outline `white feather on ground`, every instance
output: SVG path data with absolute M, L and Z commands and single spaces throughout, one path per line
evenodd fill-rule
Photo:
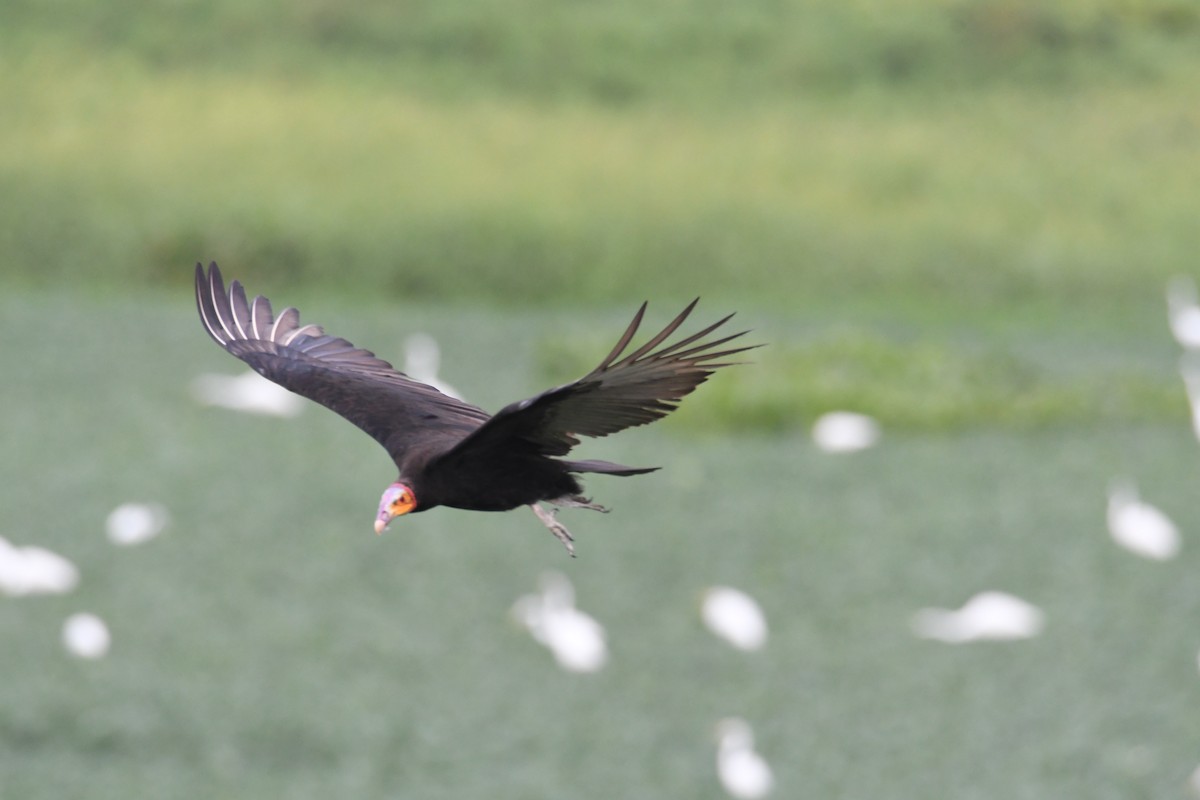
M 769 764 L 754 750 L 754 735 L 749 723 L 740 718 L 732 717 L 720 721 L 716 727 L 717 741 L 717 774 L 722 786 L 729 795 L 740 800 L 756 800 L 769 794 L 774 786 L 774 776 Z
M 1127 550 L 1145 558 L 1155 560 L 1169 560 L 1177 555 L 1181 546 L 1181 537 L 1175 524 L 1167 515 L 1157 508 L 1141 500 L 1136 484 L 1127 479 L 1120 479 L 1112 481 L 1108 495 L 1107 521 L 1110 534 L 1115 542 Z
M 155 503 L 150 504 L 129 502 L 116 506 L 106 519 L 106 530 L 109 540 L 115 544 L 125 546 L 143 543 L 157 536 L 164 528 L 169 520 L 169 514 L 162 505 Z
M 15 546 L 0 536 L 0 592 L 12 596 L 19 596 L 43 594 L 61 594 L 73 590 L 79 582 L 79 572 L 73 563 L 56 553 L 38 546 Z
M 724 586 L 713 586 L 704 592 L 701 607 L 702 620 L 712 633 L 739 649 L 749 651 L 761 649 L 765 645 L 768 635 L 768 628 L 764 613 L 758 603 L 748 594 L 735 588 Z
M 63 625 L 62 636 L 63 645 L 70 654 L 76 657 L 86 659 L 97 659 L 107 655 L 111 645 L 111 635 L 105 622 L 96 615 L 84 612 L 75 614 L 67 618 Z
M 220 407 L 237 411 L 290 418 L 296 417 L 303 411 L 304 399 L 251 370 L 236 376 L 209 373 L 196 376 L 191 385 L 192 396 L 201 404 Z
M 871 417 L 860 413 L 845 411 L 834 411 L 822 415 L 814 423 L 811 434 L 814 442 L 821 450 L 831 453 L 847 453 L 860 451 L 871 447 L 877 443 L 881 435 L 879 423 Z
M 539 581 L 541 592 L 520 597 L 512 608 L 512 616 L 527 629 L 535 640 L 549 649 L 562 668 L 574 672 L 596 672 L 607 663 L 608 655 L 605 632 L 602 626 L 591 616 L 575 608 L 573 586 L 565 575 L 555 572 L 547 572 L 542 575 Z
M 431 335 L 419 331 L 407 337 L 405 341 L 405 364 L 402 372 L 415 380 L 428 385 L 455 399 L 463 399 L 462 395 L 453 387 L 439 378 L 438 373 L 441 359 L 439 345 Z
M 1190 350 L 1200 349 L 1200 303 L 1197 298 L 1197 289 L 1191 278 L 1184 276 L 1177 276 L 1168 283 L 1167 290 L 1168 319 L 1172 334 L 1180 345 Z
M 917 612 L 911 620 L 912 631 L 919 637 L 950 643 L 962 643 L 987 640 L 1001 641 L 1026 639 L 1038 635 L 1045 626 L 1044 614 L 1039 608 L 1016 596 L 1001 591 L 986 591 L 971 597 L 960 609 L 926 608 Z
M 1197 767 L 1192 773 L 1188 782 L 1188 786 L 1193 796 L 1200 798 L 1200 767 Z
M 1180 372 L 1189 404 L 1193 434 L 1200 442 L 1200 353 L 1189 352 L 1184 354 L 1180 361 Z

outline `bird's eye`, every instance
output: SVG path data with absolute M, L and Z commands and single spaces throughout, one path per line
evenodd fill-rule
M 409 492 L 405 491 L 396 496 L 396 498 L 390 503 L 390 507 L 394 512 L 412 503 L 412 498 Z

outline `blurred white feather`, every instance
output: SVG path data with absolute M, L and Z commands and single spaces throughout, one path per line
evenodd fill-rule
M 148 504 L 131 502 L 118 505 L 108 516 L 106 522 L 106 529 L 109 540 L 118 545 L 132 545 L 141 543 L 153 538 L 161 532 L 169 520 L 168 512 L 162 505 L 155 503 Z
M 985 640 L 1016 640 L 1030 638 L 1039 634 L 1044 626 L 1044 614 L 1040 609 L 1024 600 L 1008 593 L 996 591 L 986 591 L 973 596 L 958 610 L 935 608 L 920 609 L 911 620 L 912 631 L 919 637 L 951 643 L 960 643 Z
M 1191 350 L 1200 349 L 1200 304 L 1197 299 L 1197 290 L 1195 284 L 1190 277 L 1177 276 L 1168 283 L 1167 290 L 1168 320 L 1172 334 L 1180 345 Z
M 237 411 L 290 418 L 298 416 L 303 409 L 304 402 L 301 397 L 259 375 L 249 370 L 239 375 L 201 374 L 192 381 L 191 390 L 193 397 L 202 404 L 221 407 Z
M 823 451 L 833 453 L 844 453 L 860 451 L 875 445 L 880 438 L 881 430 L 878 422 L 871 417 L 860 413 L 845 411 L 834 411 L 821 415 L 815 422 L 812 429 L 812 437 L 816 445 Z
M 64 623 L 62 634 L 63 645 L 72 656 L 87 659 L 99 659 L 107 654 L 111 644 L 111 636 L 107 626 L 102 619 L 95 615 L 86 612 L 72 615 Z
M 439 379 L 438 374 L 440 366 L 440 348 L 435 339 L 429 334 L 418 332 L 407 337 L 405 341 L 405 365 L 402 371 L 412 379 L 426 384 L 455 399 L 463 399 L 461 394 L 453 387 Z
M 1200 353 L 1189 352 L 1184 354 L 1180 361 L 1180 373 L 1183 380 L 1191 414 L 1192 429 L 1196 438 L 1200 442 Z
M 755 751 L 753 731 L 748 723 L 740 718 L 726 718 L 716 725 L 717 744 L 717 773 L 722 786 L 729 795 L 740 800 L 756 800 L 770 793 L 774 785 L 773 772 L 764 758 Z
M 40 594 L 61 594 L 73 590 L 79 582 L 79 570 L 67 559 L 49 550 L 36 546 L 17 547 L 0 536 L 0 592 L 12 596 L 20 596 Z
M 1133 553 L 1152 560 L 1169 560 L 1177 555 L 1181 546 L 1181 537 L 1175 524 L 1159 509 L 1141 500 L 1136 485 L 1129 479 L 1117 479 L 1111 483 L 1108 494 L 1107 521 L 1110 534 L 1116 543 Z
M 768 634 L 767 622 L 759 604 L 749 595 L 740 590 L 725 586 L 713 586 L 704 592 L 701 607 L 702 620 L 712 633 L 739 649 L 750 651 L 761 649 L 765 645 Z
M 527 629 L 535 640 L 549 649 L 561 667 L 572 672 L 595 672 L 607 664 L 608 654 L 604 629 L 594 618 L 574 607 L 574 588 L 566 576 L 556 572 L 547 572 L 542 575 L 539 581 L 541 591 L 536 594 L 525 595 L 518 599 L 512 608 L 512 616 Z

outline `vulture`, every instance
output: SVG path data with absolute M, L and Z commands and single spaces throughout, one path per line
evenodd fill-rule
M 289 307 L 276 315 L 263 295 L 249 301 L 241 282 L 232 280 L 227 290 L 218 266 L 212 262 L 206 272 L 198 262 L 195 273 L 195 293 L 200 320 L 211 338 L 262 376 L 343 416 L 378 442 L 395 462 L 399 475 L 382 493 L 373 527 L 381 534 L 396 517 L 441 506 L 478 511 L 504 511 L 527 505 L 574 557 L 573 536 L 556 518 L 557 509 L 540 505 L 608 510 L 584 497 L 578 474 L 628 476 L 652 472 L 659 467 L 631 467 L 600 460 L 563 459 L 585 437 L 601 437 L 662 418 L 718 368 L 734 364 L 728 358 L 760 345 L 723 347 L 748 331 L 703 341 L 734 315 L 730 315 L 670 344 L 663 344 L 684 323 L 700 298 L 695 299 L 661 331 L 627 354 L 648 305 L 643 303 L 611 352 L 591 372 L 579 379 L 509 405 L 492 415 L 472 404 L 451 397 L 394 369 L 389 363 L 314 324 L 301 324 L 298 310 Z

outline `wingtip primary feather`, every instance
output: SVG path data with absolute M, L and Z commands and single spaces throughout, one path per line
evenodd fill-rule
M 217 281 L 220 282 L 220 273 L 215 262 L 210 263 L 209 271 L 206 275 L 202 266 L 198 261 L 196 272 L 196 295 L 198 310 L 205 328 L 213 339 L 223 346 L 227 344 L 224 328 L 214 324 L 214 318 L 218 324 L 220 319 L 212 293 L 212 285 L 214 274 Z
M 731 313 L 702 329 L 654 353 L 654 358 L 663 358 L 669 356 L 677 357 L 681 355 L 676 351 L 708 335 L 728 322 L 735 315 Z M 694 350 L 712 346 L 744 334 L 747 331 L 711 343 L 700 345 Z
M 222 315 L 222 306 L 226 301 L 226 291 L 221 273 L 216 263 L 211 262 L 209 272 L 209 294 L 217 321 L 227 337 L 223 342 L 239 338 Z
M 240 338 L 254 338 L 247 330 L 252 330 L 251 317 L 251 312 L 244 288 L 240 282 L 236 279 L 230 282 L 228 295 L 229 299 L 231 316 Z
M 648 306 L 648 301 L 643 301 L 630 324 L 628 326 L 616 345 L 606 358 L 602 360 L 596 371 L 603 370 L 609 367 L 614 360 L 618 358 L 635 335 L 643 319 L 646 310 Z
M 250 322 L 254 338 L 263 339 L 273 323 L 274 319 L 270 302 L 265 296 L 257 295 L 251 303 L 251 317 Z
M 615 364 L 605 363 L 602 368 L 625 365 L 635 362 L 671 335 L 688 317 L 700 299 L 698 296 L 690 303 L 664 328 L 647 342 L 631 353 L 625 356 Z M 628 345 L 628 339 L 632 337 L 632 333 L 627 332 L 628 338 L 623 337 L 623 343 Z M 639 313 L 638 320 L 646 307 L 645 302 Z

